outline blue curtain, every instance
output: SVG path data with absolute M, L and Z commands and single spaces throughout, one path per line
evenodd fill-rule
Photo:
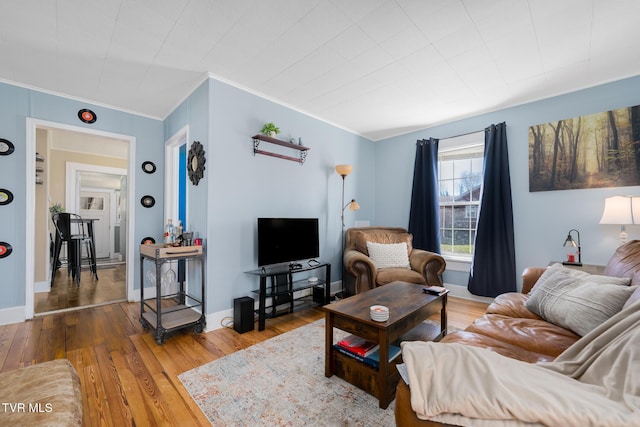
M 468 284 L 468 290 L 475 295 L 494 297 L 503 293 L 516 291 L 515 251 L 512 201 L 506 132 L 506 123 L 492 125 L 485 130 L 485 147 L 483 184 L 475 242 L 475 249 Z
M 438 181 L 438 139 L 431 138 L 427 140 L 418 140 L 416 144 L 416 154 L 408 231 L 413 234 L 413 247 L 433 252 L 440 253 L 439 208 Z

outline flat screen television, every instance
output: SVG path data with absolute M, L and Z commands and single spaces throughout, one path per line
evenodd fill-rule
M 319 257 L 319 241 L 318 218 L 258 218 L 257 224 L 258 230 L 258 265 L 263 266 L 297 261 Z

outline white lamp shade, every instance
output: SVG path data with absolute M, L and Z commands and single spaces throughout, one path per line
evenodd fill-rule
M 624 196 L 615 196 L 606 198 L 604 211 L 599 223 L 602 224 L 612 224 L 621 225 L 640 224 L 640 197 Z

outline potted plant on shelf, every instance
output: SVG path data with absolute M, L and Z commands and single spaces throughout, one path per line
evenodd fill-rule
M 270 122 L 269 123 L 265 123 L 261 131 L 262 134 L 275 138 L 278 133 L 280 133 L 280 130 L 274 123 Z
M 61 213 L 65 212 L 65 210 L 61 205 L 60 203 L 55 203 L 49 207 L 49 211 L 52 215 L 56 213 Z

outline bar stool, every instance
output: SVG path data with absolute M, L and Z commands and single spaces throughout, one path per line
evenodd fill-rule
M 51 268 L 52 272 L 51 279 L 52 286 L 53 284 L 56 272 L 60 265 L 59 260 L 62 244 L 67 243 L 67 266 L 68 272 L 76 281 L 78 285 L 80 284 L 82 261 L 82 246 L 86 247 L 87 251 L 87 258 L 90 268 L 96 279 L 98 279 L 93 242 L 91 236 L 86 232 L 85 223 L 80 215 L 69 213 L 56 213 L 51 217 L 56 229 L 56 237 L 54 245 L 54 251 Z

